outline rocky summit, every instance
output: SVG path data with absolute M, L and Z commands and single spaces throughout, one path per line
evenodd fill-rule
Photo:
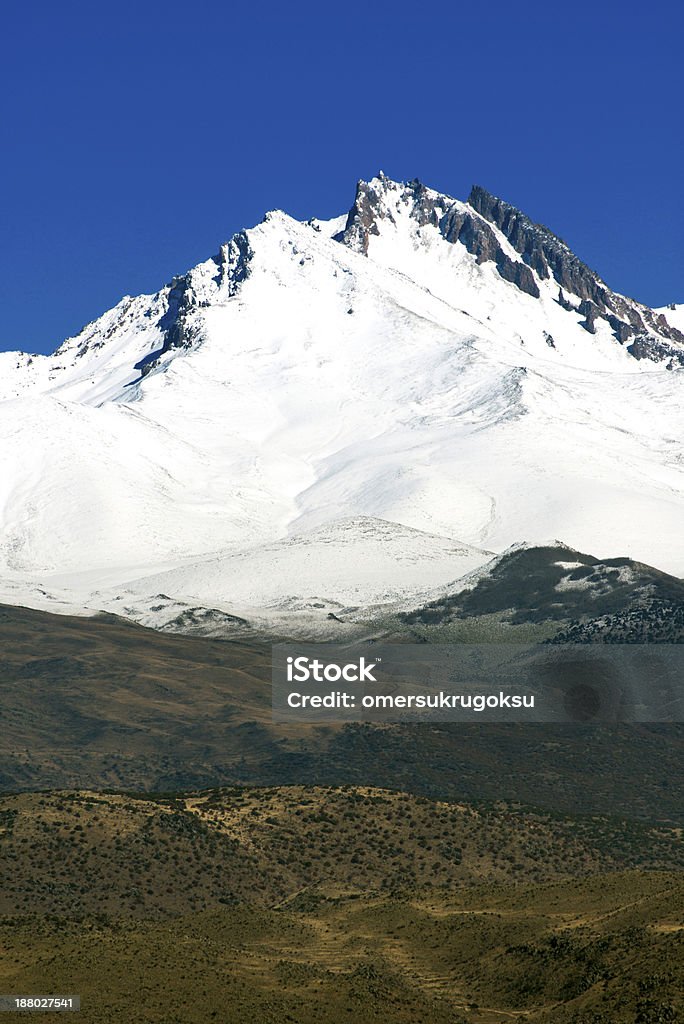
M 684 502 L 682 459 L 684 342 L 681 306 L 654 310 L 614 291 L 552 232 L 478 185 L 463 202 L 414 181 L 397 183 L 382 175 L 358 184 L 350 211 L 330 220 L 298 221 L 277 210 L 235 235 L 213 256 L 150 295 L 128 296 L 48 356 L 0 353 L 0 599 L 61 612 L 112 611 L 152 626 L 170 622 L 259 623 L 267 630 L 289 633 L 298 621 L 329 620 L 347 608 L 416 608 L 438 588 L 446 588 L 514 545 L 559 543 L 605 558 L 631 558 L 678 577 L 684 573 L 679 533 Z

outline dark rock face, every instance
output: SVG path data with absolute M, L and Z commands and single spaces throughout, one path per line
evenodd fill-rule
M 614 315 L 606 313 L 605 317 L 610 325 L 617 340 L 623 345 L 636 333 L 636 329 L 630 324 L 624 322 Z
M 486 222 L 474 217 L 466 210 L 460 209 L 454 205 L 437 221 L 437 225 L 447 241 L 454 243 L 458 241 L 462 242 L 470 253 L 474 255 L 478 264 L 490 260 L 495 262 L 498 272 L 502 278 L 517 285 L 520 290 L 539 298 L 539 290 L 533 275 L 527 266 L 521 262 L 513 261 L 502 249 L 494 233 Z
M 600 314 L 599 307 L 588 299 L 583 299 L 576 311 L 585 318 L 580 324 L 590 333 L 596 334 L 595 321 Z
M 496 237 L 487 224 L 479 219 L 475 219 L 464 209 L 455 206 L 446 212 L 438 223 L 441 232 L 444 238 L 451 243 L 462 242 L 470 253 L 474 255 L 478 264 L 491 260 L 495 261 L 501 250 Z
M 363 181 L 358 181 L 355 201 L 348 214 L 347 220 L 344 231 L 336 237 L 340 241 L 363 254 L 367 254 L 370 236 L 379 234 L 377 219 L 385 219 L 386 213 L 382 208 L 381 195 L 372 185 Z
M 190 313 L 209 303 L 201 299 L 195 293 L 193 271 L 186 274 L 173 279 L 169 287 L 166 311 L 156 323 L 163 333 L 162 346 L 135 365 L 143 377 L 156 368 L 164 355 L 173 349 L 188 348 L 197 340 L 189 323 Z M 221 248 L 220 252 L 212 258 L 216 266 L 216 272 L 212 279 L 217 289 L 223 289 L 230 298 L 236 294 L 241 283 L 245 281 L 250 273 L 253 255 L 247 234 L 241 231 Z
M 546 227 L 535 223 L 522 212 L 478 186 L 473 187 L 466 205 L 430 191 L 416 178 L 403 187 L 401 198 L 418 227 L 433 225 L 449 243 L 461 242 L 480 264 L 492 260 L 501 278 L 514 284 L 523 292 L 534 297 L 540 297 L 538 281 L 553 279 L 559 286 L 558 302 L 563 308 L 580 316 L 580 323 L 588 333 L 596 334 L 598 320 L 605 319 L 619 343 L 636 358 L 648 358 L 665 362 L 671 367 L 684 364 L 684 334 L 669 324 L 664 316 L 641 304 L 612 292 L 599 276 L 578 258 L 565 243 Z M 379 185 L 359 182 L 355 201 L 338 240 L 367 255 L 371 235 L 379 235 L 378 223 L 393 216 L 383 198 L 394 185 L 380 174 Z M 492 225 L 502 233 L 522 259 L 514 260 L 503 248 Z M 579 305 L 567 298 L 565 292 L 577 297 Z
M 496 262 L 497 270 L 502 278 L 515 284 L 522 291 L 538 299 L 540 295 L 538 286 L 530 269 L 524 264 L 513 260 L 504 253 L 501 250 L 497 256 Z
M 559 292 L 557 300 L 556 300 L 561 307 L 567 311 L 575 311 L 576 309 L 572 302 L 565 298 L 562 288 L 559 288 Z
M 657 360 L 666 364 L 666 368 L 671 370 L 680 367 L 684 367 L 684 351 L 678 350 L 647 335 L 642 335 L 637 337 L 626 350 L 637 360 L 646 359 Z
M 561 287 L 582 299 L 586 299 L 600 305 L 607 290 L 603 283 L 560 239 L 544 226 L 535 224 L 524 214 L 511 205 L 492 195 L 480 186 L 474 186 L 468 199 L 468 204 L 502 231 L 514 248 L 542 280 L 552 276 Z
M 186 339 L 185 328 L 185 318 L 187 314 L 196 304 L 189 274 L 184 276 L 173 279 L 168 296 L 168 305 L 166 311 L 157 324 L 164 333 L 164 340 L 160 355 L 173 348 L 184 347 Z M 148 363 L 148 372 L 151 367 Z
M 371 237 L 379 235 L 381 221 L 395 222 L 391 204 L 386 201 L 391 191 L 395 200 L 404 205 L 418 228 L 433 225 L 449 243 L 461 242 L 479 264 L 492 261 L 501 277 L 532 297 L 540 297 L 539 281 L 554 280 L 559 286 L 557 301 L 562 308 L 579 316 L 580 325 L 590 334 L 596 334 L 598 321 L 602 319 L 608 323 L 616 339 L 635 358 L 648 358 L 665 362 L 671 367 L 684 364 L 684 335 L 668 323 L 664 316 L 632 300 L 616 294 L 549 229 L 532 221 L 522 212 L 478 186 L 474 186 L 466 205 L 429 190 L 417 178 L 399 187 L 381 174 L 372 183 L 360 181 L 344 230 L 336 238 L 340 242 L 367 256 Z M 520 257 L 517 261 L 505 251 L 494 228 L 501 232 Z M 575 297 L 575 302 L 568 298 L 566 293 Z
M 448 243 L 462 243 L 478 264 L 492 262 L 501 278 L 533 298 L 541 297 L 539 282 L 554 280 L 558 286 L 558 305 L 578 317 L 581 326 L 592 335 L 601 319 L 608 323 L 617 341 L 636 359 L 649 359 L 665 363 L 669 369 L 684 365 L 684 334 L 670 325 L 662 314 L 615 293 L 550 230 L 530 220 L 523 212 L 475 185 L 466 204 L 430 190 L 417 179 L 398 185 L 381 174 L 371 182 L 360 181 L 343 230 L 335 240 L 367 256 L 371 238 L 379 235 L 382 222 L 395 223 L 396 210 L 404 208 L 417 229 L 434 227 Z M 163 335 L 162 346 L 135 366 L 143 376 L 158 366 L 161 357 L 172 349 L 189 348 L 198 341 L 191 314 L 210 300 L 195 293 L 197 280 L 193 272 L 174 279 L 166 291 L 166 309 L 157 323 Z M 212 281 L 216 289 L 229 297 L 235 295 L 250 273 L 253 255 L 246 232 L 237 233 L 213 258 L 216 268 Z M 501 239 L 502 233 L 519 260 Z M 547 340 L 548 347 L 555 347 L 555 342 Z M 205 294 L 206 277 L 201 291 Z
M 608 322 L 617 340 L 624 345 L 632 338 L 638 339 L 626 349 L 637 358 L 650 358 L 682 365 L 684 354 L 677 346 L 684 345 L 684 335 L 669 324 L 664 316 L 639 303 L 616 294 L 554 234 L 544 226 L 533 222 L 522 212 L 478 186 L 474 186 L 468 200 L 469 205 L 503 233 L 528 266 L 543 280 L 552 277 L 559 285 L 558 303 L 566 310 L 575 311 L 583 317 L 581 324 L 589 333 L 596 333 L 596 321 L 601 317 Z M 564 295 L 564 289 L 582 300 L 577 308 Z
M 445 239 L 451 243 L 462 242 L 479 264 L 488 261 L 494 261 L 501 278 L 514 284 L 522 291 L 534 297 L 540 297 L 539 289 L 532 272 L 524 262 L 513 260 L 502 248 L 495 234 L 485 219 L 474 215 L 465 205 L 430 192 L 419 180 L 415 179 L 404 186 L 401 201 L 409 207 L 411 217 L 420 228 L 430 224 L 437 228 Z M 380 187 L 361 181 L 357 185 L 355 201 L 349 212 L 345 229 L 337 236 L 337 240 L 367 255 L 371 236 L 379 234 L 378 222 L 388 219 L 393 221 L 393 215 L 384 202 L 386 177 L 380 175 Z
M 228 243 L 223 245 L 218 255 L 213 258 L 217 265 L 217 271 L 214 280 L 219 288 L 226 286 L 229 297 L 235 295 L 239 287 L 249 276 L 251 269 L 251 261 L 254 255 L 246 232 L 238 232 Z
M 193 271 L 172 280 L 169 292 L 166 311 L 157 323 L 164 334 L 164 341 L 157 357 L 174 348 L 189 347 L 193 340 L 188 329 L 187 321 L 189 313 L 207 303 L 199 300 L 194 290 Z M 212 258 L 217 267 L 213 280 L 218 289 L 225 289 L 229 297 L 235 295 L 240 285 L 249 276 L 251 259 L 253 255 L 247 235 L 241 231 L 222 247 L 218 255 Z M 147 372 L 153 367 L 150 362 L 147 367 Z
M 187 317 L 190 312 L 206 303 L 198 299 L 193 286 L 193 274 L 191 272 L 173 280 L 169 294 L 167 311 L 158 323 L 164 332 L 164 343 L 160 355 L 173 348 L 188 347 L 192 341 L 187 324 Z M 240 232 L 224 245 L 217 256 L 212 257 L 217 269 L 213 280 L 217 287 L 225 289 L 229 297 L 235 295 L 241 283 L 249 276 L 251 259 L 253 255 L 246 233 Z

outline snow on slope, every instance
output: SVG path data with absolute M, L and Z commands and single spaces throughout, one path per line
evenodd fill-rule
M 111 589 L 166 572 L 165 594 L 173 589 L 211 604 L 266 604 L 319 593 L 343 603 L 353 601 L 355 576 L 363 600 L 441 584 L 445 544 L 501 550 L 518 541 L 537 542 L 556 536 L 579 550 L 638 558 L 674 573 L 684 574 L 684 552 L 677 540 L 684 502 L 682 371 L 671 361 L 631 355 L 604 317 L 588 324 L 579 299 L 552 279 L 533 274 L 504 233 L 468 207 L 424 189 L 422 195 L 489 233 L 513 277 L 520 271 L 534 295 L 501 276 L 496 263 L 447 238 L 435 223 L 415 220 L 406 187 L 383 179 L 372 183 L 381 199 L 362 247 L 342 238 L 345 220 L 302 224 L 277 211 L 221 248 L 220 253 L 150 297 L 127 298 L 48 358 L 7 352 L 0 357 L 0 558 L 6 577 L 77 596 L 84 608 Z M 346 518 L 356 519 L 352 573 L 347 539 L 331 541 L 325 527 Z M 437 536 L 427 543 L 400 529 L 386 538 L 387 522 Z M 364 552 L 374 569 L 364 578 Z M 382 521 L 367 535 L 368 518 Z
M 306 533 L 241 552 L 222 553 L 205 560 L 135 581 L 129 585 L 132 592 L 154 594 L 161 591 L 203 604 L 236 609 L 289 606 L 298 601 L 322 600 L 340 605 L 364 605 L 396 602 L 426 585 L 436 586 L 464 575 L 490 558 L 490 553 L 392 523 L 366 517 L 342 520 Z
M 662 314 L 668 322 L 675 328 L 684 333 L 684 303 L 673 303 L 667 306 L 657 309 L 656 312 Z

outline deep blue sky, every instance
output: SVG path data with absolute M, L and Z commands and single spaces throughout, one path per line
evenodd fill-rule
M 47 351 L 125 295 L 153 290 L 215 251 L 234 231 L 258 222 L 266 209 L 281 207 L 296 217 L 333 216 L 351 205 L 356 178 L 372 176 L 380 168 L 397 179 L 416 177 L 462 199 L 476 181 L 554 229 L 615 288 L 653 305 L 684 300 L 683 110 L 684 22 L 682 3 L 534 2 L 338 3 L 146 2 L 64 3 L 4 4 L 0 46 L 2 245 L 0 272 L 0 348 Z

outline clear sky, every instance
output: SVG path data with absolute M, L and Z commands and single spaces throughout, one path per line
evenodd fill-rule
M 612 287 L 653 305 L 684 300 L 684 6 L 679 2 L 523 2 L 435 0 L 432 4 L 305 0 L 270 2 L 119 0 L 113 3 L 41 2 L 4 4 L 0 33 L 0 78 L 2 234 L 0 277 L 0 347 L 47 352 L 125 295 L 151 291 L 212 253 L 235 231 L 258 222 L 267 208 L 283 208 L 295 217 L 334 216 L 351 205 L 356 180 L 383 170 L 394 179 L 414 178 L 463 199 L 475 181 L 521 208 L 565 239 Z

